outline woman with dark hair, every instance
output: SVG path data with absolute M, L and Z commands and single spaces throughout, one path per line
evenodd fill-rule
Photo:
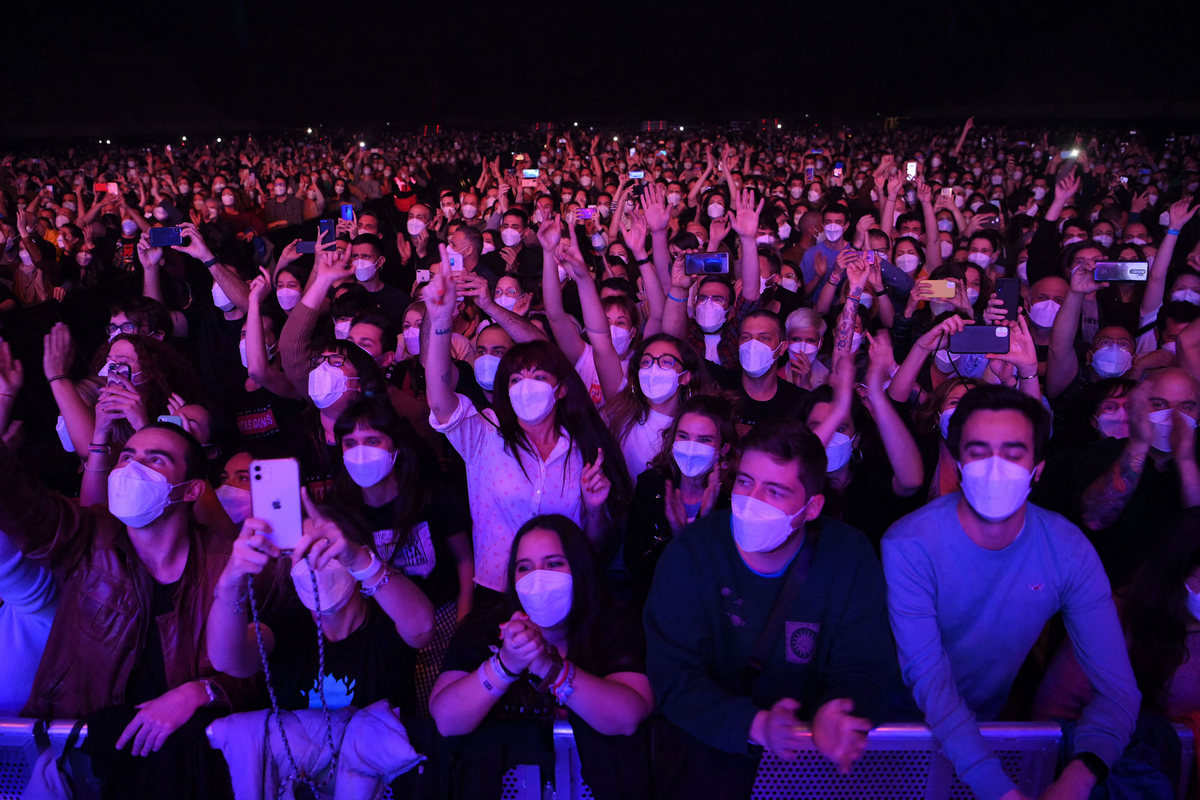
M 472 612 L 452 640 L 430 702 L 431 711 L 440 733 L 448 737 L 465 737 L 447 757 L 462 797 L 496 797 L 503 772 L 513 763 L 530 763 L 529 728 L 540 729 L 564 712 L 573 725 L 585 779 L 597 799 L 647 796 L 649 745 L 641 725 L 656 705 L 644 669 L 645 643 L 638 619 L 609 601 L 598 576 L 588 540 L 575 522 L 558 514 L 533 517 L 515 533 L 507 566 L 508 588 L 502 604 Z M 532 750 L 535 763 L 551 761 L 553 753 L 546 751 L 547 735 Z M 500 647 L 492 648 L 499 630 Z
M 430 424 L 449 439 L 466 464 L 475 551 L 475 583 L 493 592 L 505 591 L 504 568 L 514 533 L 529 518 L 540 513 L 562 513 L 583 526 L 594 547 L 601 549 L 613 527 L 608 501 L 624 504 L 631 493 L 620 450 L 597 411 L 571 363 L 556 346 L 544 341 L 524 342 L 508 350 L 500 361 L 494 383 L 492 408 L 482 412 L 466 397 L 451 391 L 450 332 L 455 309 L 455 288 L 446 271 L 435 275 L 425 293 L 429 334 L 427 400 L 431 410 Z
M 723 395 L 697 394 L 682 402 L 677 415 L 664 432 L 662 446 L 647 469 L 639 476 L 630 510 L 624 550 L 624 562 L 633 576 L 635 596 L 640 604 L 647 596 L 657 560 L 670 540 L 687 525 L 728 503 L 732 477 L 726 470 L 738 444 L 733 404 Z
M 376 551 L 388 567 L 409 577 L 427 596 L 435 609 L 434 639 L 418 654 L 416 667 L 418 706 L 424 710 L 440 662 L 455 626 L 471 609 L 474 570 L 471 550 L 470 518 L 462 497 L 450 489 L 440 472 L 420 455 L 423 445 L 412 428 L 384 398 L 368 398 L 355 401 L 338 419 L 334 429 L 342 455 L 343 470 L 337 476 L 331 498 L 336 503 L 358 512 L 367 524 Z

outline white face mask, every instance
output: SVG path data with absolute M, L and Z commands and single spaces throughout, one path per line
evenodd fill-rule
M 424 221 L 419 219 L 410 217 L 406 223 L 406 229 L 410 236 L 415 237 L 419 236 L 426 231 L 426 225 Z
M 579 182 L 582 187 L 587 188 L 592 185 L 592 177 L 584 175 L 580 177 Z
M 219 502 L 234 524 L 240 524 L 250 516 L 252 508 L 250 490 L 224 484 L 216 489 L 215 493 Z
M 697 323 L 705 333 L 714 333 L 722 327 L 725 321 L 725 309 L 712 300 L 701 300 L 696 307 L 696 319 Z
M 920 260 L 918 255 L 911 253 L 903 253 L 896 256 L 896 266 L 907 274 L 912 274 L 917 271 L 920 265 Z
M 1128 425 L 1128 418 L 1126 412 L 1123 408 L 1114 412 L 1101 413 L 1096 416 L 1097 428 L 1101 436 L 1109 438 L 1127 438 L 1129 430 Z
M 321 409 L 329 407 L 340 399 L 347 389 L 349 379 L 341 369 L 333 366 L 327 362 L 322 362 L 318 367 L 310 371 L 308 378 L 308 394 L 316 406 Z
M 676 205 L 680 202 L 682 198 L 680 193 L 676 192 L 672 192 L 667 194 L 667 200 L 668 204 L 672 206 Z
M 218 283 L 214 282 L 211 288 L 211 293 L 214 304 L 217 308 L 224 312 L 232 311 L 235 306 L 233 302 L 222 289 Z
M 725 208 L 723 204 L 719 203 L 710 203 L 707 208 L 707 211 L 710 218 L 719 218 L 724 216 L 725 212 Z
M 474 219 L 478 213 L 478 207 L 473 204 L 463 204 L 460 210 L 464 219 Z
M 356 259 L 351 262 L 355 272 L 356 279 L 360 282 L 367 282 L 373 279 L 378 269 L 376 262 L 368 259 Z
M 493 391 L 495 378 L 500 362 L 500 358 L 494 355 L 486 354 L 477 357 L 473 367 L 476 380 L 480 387 L 487 391 Z
M 108 480 L 108 493 L 109 511 L 130 528 L 144 528 L 159 519 L 171 503 L 169 496 L 171 491 L 182 484 L 171 485 L 163 475 L 135 460 L 132 460 L 110 472 Z
M 301 291 L 297 289 L 287 288 L 281 288 L 276 291 L 277 300 L 281 308 L 286 311 L 290 311 L 298 305 L 302 295 Z
M 377 485 L 386 478 L 393 468 L 397 457 L 397 452 L 367 445 L 358 445 L 343 452 L 343 462 L 350 477 L 358 486 L 365 488 Z
M 950 421 L 956 408 L 952 407 L 951 408 L 947 408 L 940 412 L 939 417 L 939 426 L 943 439 L 948 439 Z
M 795 530 L 793 526 L 794 521 L 803 514 L 808 504 L 795 513 L 791 515 L 766 502 L 745 494 L 734 494 L 731 498 L 731 526 L 734 539 L 737 545 L 742 551 L 756 553 L 769 552 L 782 546 Z
M 810 190 L 806 196 L 807 201 L 811 204 L 816 204 L 820 202 L 822 196 L 820 192 L 816 190 Z
M 513 311 L 518 301 L 518 298 L 509 296 L 505 293 L 494 298 L 494 302 L 501 307 L 507 310 Z
M 403 330 L 402 335 L 406 351 L 412 355 L 420 355 L 420 329 L 416 327 L 411 327 Z
M 523 574 L 515 583 L 515 590 L 522 607 L 533 623 L 541 628 L 550 628 L 566 620 L 571 611 L 573 598 L 573 578 L 571 574 L 554 570 L 538 569 Z
M 796 278 L 782 278 L 780 282 L 780 287 L 790 292 L 798 293 L 799 289 L 799 284 Z
M 938 219 L 936 224 L 937 230 L 941 232 L 951 233 L 955 227 L 952 219 Z
M 849 461 L 853 450 L 854 440 L 850 437 L 840 432 L 835 432 L 830 441 L 825 447 L 827 459 L 827 473 L 835 472 L 845 466 Z
M 1185 288 L 1173 291 L 1170 297 L 1171 301 L 1186 302 L 1195 305 L 1200 305 L 1200 292 L 1190 289 Z
M 304 559 L 295 563 L 290 572 L 291 578 L 299 600 L 308 610 L 316 612 L 319 604 L 321 615 L 333 614 L 345 606 L 351 599 L 358 583 L 350 574 L 349 570 L 336 559 L 332 559 L 321 569 L 315 571 L 317 590 L 314 594 L 313 579 L 308 560 Z
M 352 319 L 336 320 L 333 327 L 335 338 L 339 340 L 345 340 L 349 338 Z
M 522 238 L 521 233 L 514 229 L 510 228 L 503 228 L 500 232 L 501 239 L 504 245 L 508 247 L 513 247 L 520 243 Z
M 1170 408 L 1148 412 L 1147 418 L 1153 425 L 1153 435 L 1151 446 L 1156 450 L 1163 453 L 1172 453 L 1171 435 L 1174 422 L 1173 415 L 1177 414 L 1188 428 L 1194 430 L 1198 423 L 1188 415 Z
M 509 387 L 509 399 L 514 411 L 518 418 L 527 423 L 532 424 L 540 422 L 553 412 L 556 401 L 555 395 L 556 387 L 547 382 L 530 378 L 526 378 Z
M 607 245 L 606 235 L 602 232 L 598 231 L 591 236 L 591 243 L 594 250 L 601 251 L 605 249 Z
M 1034 324 L 1041 328 L 1050 328 L 1052 325 L 1062 305 L 1056 301 L 1051 299 L 1046 299 L 1033 304 L 1030 308 L 1029 315 Z
M 1109 248 L 1113 244 L 1114 238 L 1111 234 L 1095 234 L 1092 238 L 1104 248 Z
M 939 250 L 943 259 L 947 259 L 951 257 L 954 251 L 954 246 L 952 242 L 946 241 L 939 241 Z
M 844 226 L 836 223 L 827 223 L 823 228 L 827 241 L 834 242 L 839 240 L 842 238 L 844 231 Z
M 221 201 L 222 205 L 226 207 L 231 207 L 235 204 L 236 200 L 235 195 L 221 195 Z
M 639 385 L 643 393 L 650 402 L 657 403 L 664 402 L 674 395 L 679 386 L 679 373 L 672 369 L 667 369 L 653 363 L 649 368 L 640 369 L 638 373 Z
M 619 357 L 623 357 L 628 350 L 632 339 L 632 331 L 626 328 L 610 325 L 609 330 L 611 339 Z
M 802 186 L 793 186 L 789 188 L 789 195 L 794 199 L 799 199 L 803 195 L 804 191 Z
M 1018 277 L 1023 283 L 1028 284 L 1027 261 L 1023 260 L 1017 263 L 1016 268 L 1016 273 Z
M 1108 344 L 1095 351 L 1092 358 L 1092 366 L 1098 375 L 1105 378 L 1120 377 L 1132 366 L 1133 357 L 1131 352 L 1121 348 L 1115 344 Z
M 125 237 L 132 237 L 137 233 L 138 229 L 137 223 L 131 220 L 124 220 L 121 224 L 122 233 L 123 233 Z
M 481 250 L 481 254 L 487 254 L 495 251 L 495 249 L 491 242 L 485 240 L 482 246 Z
M 759 377 L 767 373 L 773 366 L 775 359 L 775 351 L 764 343 L 753 338 L 739 346 L 739 360 L 740 364 L 747 374 L 755 378 Z
M 782 223 L 778 228 L 778 235 L 780 240 L 786 240 L 791 236 L 792 230 L 792 226 L 786 223 Z
M 789 351 L 796 354 L 805 356 L 811 362 L 815 357 L 818 351 L 818 345 L 806 342 L 796 342 L 789 344 Z
M 689 477 L 696 477 L 708 472 L 716 462 L 718 454 L 716 448 L 710 445 L 690 440 L 678 440 L 672 444 L 672 453 L 675 461 L 683 475 Z
M 978 289 L 972 288 L 967 288 L 966 293 L 967 300 L 969 305 L 974 306 L 977 301 L 978 301 L 980 293 Z
M 970 507 L 981 517 L 990 521 L 998 521 L 1008 519 L 1022 507 L 1031 489 L 1033 474 L 1022 466 L 998 456 L 994 456 L 959 465 L 963 493 Z
M 1032 193 L 1035 200 L 1040 201 L 1046 196 L 1047 191 L 1045 187 L 1036 186 L 1032 188 Z
M 987 269 L 992 263 L 990 256 L 985 253 L 975 252 L 973 253 L 969 253 L 967 257 L 968 262 L 974 264 L 982 269 Z

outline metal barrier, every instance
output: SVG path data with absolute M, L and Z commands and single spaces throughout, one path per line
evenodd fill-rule
M 842 774 L 809 744 L 795 761 L 787 762 L 768 755 L 761 764 L 753 794 L 754 800 L 818 798 L 825 800 L 954 800 L 974 798 L 973 793 L 956 778 L 952 766 L 941 754 L 926 725 L 911 724 L 881 725 L 870 732 L 866 751 L 847 776 Z M 1051 723 L 983 723 L 979 726 L 1011 777 L 1025 794 L 1036 797 L 1053 779 L 1061 737 L 1058 726 Z M 0 800 L 19 800 L 37 756 L 32 719 L 0 719 Z M 591 794 L 581 777 L 579 758 L 570 724 L 559 721 L 554 728 L 556 762 L 553 780 L 557 800 L 590 800 Z M 501 800 L 543 800 L 543 782 L 536 767 L 516 767 L 505 776 Z M 1185 798 L 1195 762 L 1195 746 L 1190 729 L 1179 724 L 1176 728 L 1182 747 L 1183 774 L 1178 788 L 1180 800 Z M 72 721 L 54 721 L 48 728 L 52 745 L 58 755 L 72 727 Z

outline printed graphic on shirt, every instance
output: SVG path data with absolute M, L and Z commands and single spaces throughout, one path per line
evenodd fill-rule
M 353 705 L 356 681 L 349 677 L 339 678 L 327 673 L 320 676 L 319 680 L 314 681 L 313 687 L 308 691 L 308 708 L 313 709 L 321 709 L 321 690 L 323 684 L 326 706 L 331 709 L 340 709 Z
M 815 652 L 817 638 L 819 631 L 820 623 L 793 622 L 789 621 L 785 625 L 786 646 L 785 651 L 787 663 L 806 664 L 811 661 Z
M 236 423 L 239 433 L 242 437 L 251 439 L 264 437 L 278 432 L 279 428 L 272 408 L 268 406 L 263 408 L 247 410 L 237 416 Z
M 427 577 L 433 570 L 436 565 L 436 557 L 430 532 L 427 523 L 421 522 L 415 526 L 407 542 L 398 543 L 401 533 L 392 528 L 373 532 L 377 550 L 386 563 L 411 577 Z
M 748 622 L 737 612 L 741 609 L 735 608 L 745 603 L 742 598 L 734 596 L 733 590 L 728 587 L 722 587 L 720 591 L 721 595 L 725 598 L 726 614 L 731 624 L 735 627 L 745 626 Z

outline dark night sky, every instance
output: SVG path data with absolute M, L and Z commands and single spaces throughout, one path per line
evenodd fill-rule
M 652 118 L 694 121 L 777 116 L 794 119 L 805 111 L 850 120 L 885 115 L 1091 117 L 1200 116 L 1194 78 L 1200 74 L 1200 3 L 1177 0 L 1096 0 L 1087 4 L 1021 0 L 910 3 L 778 2 L 603 4 L 591 2 L 426 3 L 374 2 L 312 4 L 254 0 L 210 0 L 195 19 L 158 5 L 67 1 L 51 7 L 40 3 L 9 4 L 0 40 L 6 73 L 0 138 L 162 135 L 322 124 L 358 128 L 389 122 L 403 128 L 430 122 L 493 124 L 572 117 L 591 125 Z

